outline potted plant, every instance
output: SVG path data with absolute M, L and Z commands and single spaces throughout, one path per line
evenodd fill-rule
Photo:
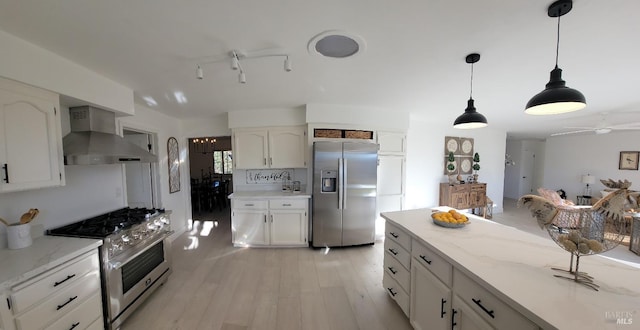
M 450 184 L 455 182 L 455 178 L 452 174 L 456 169 L 455 160 L 453 152 L 449 152 L 447 159 L 448 163 L 446 167 L 449 173 L 449 182 Z
M 480 169 L 480 164 L 479 166 L 480 159 L 479 154 L 476 152 L 474 155 L 473 160 L 474 164 L 473 164 L 472 168 L 474 171 L 474 182 L 478 182 L 478 172 Z

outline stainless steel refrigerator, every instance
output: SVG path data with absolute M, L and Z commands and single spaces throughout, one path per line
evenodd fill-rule
M 376 200 L 378 152 L 378 145 L 373 143 L 357 142 L 314 142 L 312 206 L 313 204 L 312 221 L 312 247 L 325 247 L 361 245 L 374 243 L 376 211 Z

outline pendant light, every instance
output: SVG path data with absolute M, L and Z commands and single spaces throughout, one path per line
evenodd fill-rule
M 468 101 L 468 105 L 463 114 L 456 118 L 454 122 L 454 128 L 463 129 L 470 129 L 486 127 L 488 124 L 486 117 L 476 111 L 476 109 L 474 105 L 474 101 L 472 97 L 473 83 L 473 64 L 479 61 L 480 55 L 476 53 L 473 53 L 466 56 L 466 63 L 471 63 L 471 78 L 470 80 L 471 84 L 470 93 L 470 97 Z
M 556 59 L 555 67 L 550 74 L 550 80 L 546 85 L 545 89 L 530 99 L 526 106 L 525 113 L 533 115 L 549 115 L 565 113 L 583 109 L 586 105 L 586 101 L 584 95 L 577 90 L 567 87 L 565 82 L 561 77 L 562 71 L 558 66 L 559 41 L 560 35 L 560 17 L 568 13 L 572 8 L 572 0 L 560 0 L 551 4 L 548 9 L 548 17 L 558 17 L 557 30 Z

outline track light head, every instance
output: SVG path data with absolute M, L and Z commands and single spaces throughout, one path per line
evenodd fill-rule
M 234 70 L 238 70 L 239 66 L 239 62 L 238 53 L 235 51 L 231 51 L 231 69 Z
M 284 63 L 284 70 L 287 72 L 291 72 L 292 70 L 292 66 L 291 62 L 289 58 L 289 56 L 286 56 Z
M 244 72 L 244 71 L 241 70 L 238 77 L 239 83 L 245 84 L 246 82 L 246 76 Z
M 198 79 L 202 80 L 203 78 L 203 71 L 200 65 L 197 65 L 197 68 L 196 73 L 197 79 Z

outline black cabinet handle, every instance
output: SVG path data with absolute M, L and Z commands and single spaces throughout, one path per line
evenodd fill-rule
M 433 262 L 429 260 L 425 257 L 427 256 L 421 255 L 420 254 L 420 258 L 426 262 L 426 263 L 430 265 L 430 264 Z
M 59 310 L 66 306 L 68 304 L 72 302 L 73 300 L 77 299 L 78 296 L 76 294 L 76 296 L 69 298 L 69 300 L 63 304 L 62 305 L 58 305 L 56 310 Z
M 55 287 L 67 281 L 76 276 L 76 274 L 71 274 L 73 275 L 68 275 L 65 279 L 59 282 L 55 282 L 54 284 L 54 288 Z
M 387 289 L 394 298 L 395 296 L 396 294 L 397 296 L 397 292 L 394 292 L 392 288 L 387 288 Z
M 391 272 L 391 273 L 395 275 L 397 272 L 393 267 L 388 267 L 388 268 Z
M 455 321 L 455 316 L 457 313 L 458 312 L 454 309 L 452 309 L 451 326 L 451 330 L 454 330 L 454 327 L 458 324 Z
M 492 318 L 495 318 L 493 310 L 488 310 L 481 304 L 481 300 L 480 299 L 476 300 L 477 299 L 472 298 L 472 301 L 477 305 L 486 313 Z
M 398 238 L 400 236 L 394 233 L 395 232 L 390 232 L 390 235 L 395 238 Z
M 448 300 L 442 299 L 441 300 L 441 318 L 444 318 L 444 316 L 446 313 L 445 309 L 444 311 L 444 306 L 447 301 Z
M 393 255 L 397 255 L 399 253 L 395 250 L 396 249 L 390 248 L 387 250 L 393 254 Z
M 8 165 L 6 162 L 3 166 L 3 167 L 5 174 L 5 180 L 4 178 L 5 183 L 9 183 Z
M 73 323 L 71 328 L 68 329 L 71 330 L 72 330 L 77 327 L 80 323 L 81 322 L 76 322 L 78 323 Z

